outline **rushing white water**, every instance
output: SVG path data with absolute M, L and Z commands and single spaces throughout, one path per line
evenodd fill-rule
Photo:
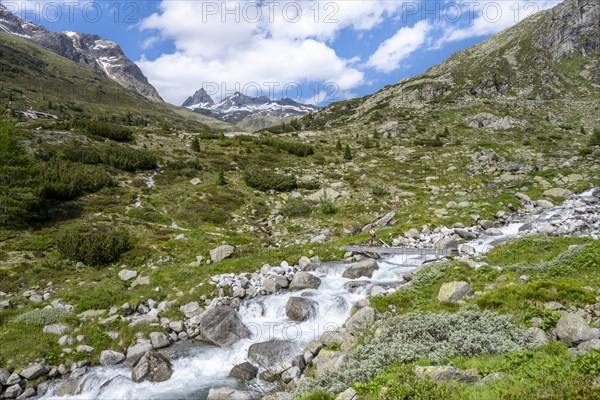
M 363 278 L 357 280 L 366 282 L 364 286 L 350 290 L 347 284 L 352 281 L 341 276 L 351 263 L 323 263 L 313 274 L 321 278 L 322 282 L 317 290 L 309 289 L 297 292 L 285 292 L 244 301 L 239 308 L 240 317 L 253 333 L 252 338 L 239 341 L 230 349 L 219 348 L 198 344 L 177 344 L 168 350 L 173 358 L 174 372 L 170 380 L 160 383 L 133 383 L 130 379 L 131 371 L 122 366 L 93 368 L 83 377 L 54 383 L 44 398 L 55 398 L 92 399 L 98 398 L 127 399 L 205 399 L 210 388 L 226 386 L 237 388 L 240 384 L 227 376 L 232 367 L 246 360 L 247 350 L 251 344 L 274 339 L 284 339 L 296 342 L 300 350 L 310 341 L 318 339 L 323 332 L 341 327 L 349 316 L 352 308 L 360 300 L 366 298 L 370 288 L 376 285 L 392 289 L 403 284 L 402 275 L 429 260 L 418 255 L 387 258 L 378 262 L 380 269 L 376 271 L 371 279 Z M 567 224 L 577 227 L 583 213 L 592 214 L 591 220 L 584 221 L 593 237 L 600 231 L 600 223 L 597 216 L 598 202 L 592 196 L 591 190 L 566 201 L 563 205 L 520 219 L 500 229 L 502 234 L 494 236 L 482 235 L 466 244 L 480 254 L 494 246 L 520 234 L 544 232 L 551 226 L 561 228 Z M 288 320 L 285 309 L 287 301 L 291 296 L 302 296 L 315 300 L 319 307 L 314 318 L 300 323 Z M 247 389 L 257 391 L 256 383 Z

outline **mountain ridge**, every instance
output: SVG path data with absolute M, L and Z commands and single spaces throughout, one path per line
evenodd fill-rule
M 250 117 L 255 119 L 259 116 L 270 117 L 274 117 L 280 120 L 302 117 L 318 110 L 318 107 L 297 102 L 288 98 L 273 100 L 266 96 L 254 97 L 248 96 L 238 92 L 224 98 L 216 103 L 204 89 L 200 89 L 192 96 L 188 97 L 182 106 L 201 114 L 227 122 L 234 123 L 239 123 Z
M 120 46 L 115 42 L 104 39 L 97 35 L 70 31 L 60 32 L 53 32 L 43 26 L 26 21 L 11 13 L 4 5 L 0 4 L 0 30 L 26 38 L 37 43 L 59 55 L 77 63 L 91 68 L 97 73 L 107 76 L 121 85 L 155 102 L 162 102 L 163 100 L 155 89 L 150 83 L 139 67 L 126 56 Z

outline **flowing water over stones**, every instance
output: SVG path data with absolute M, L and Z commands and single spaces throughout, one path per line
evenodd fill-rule
M 363 262 L 358 269 L 356 263 L 338 262 L 313 265 L 307 273 L 320 280 L 312 279 L 304 274 L 298 278 L 293 291 L 289 290 L 242 300 L 237 311 L 239 322 L 233 309 L 221 306 L 213 306 L 208 309 L 219 307 L 226 311 L 227 318 L 219 319 L 213 310 L 203 318 L 214 320 L 211 326 L 222 324 L 235 327 L 232 334 L 223 336 L 224 340 L 216 340 L 219 331 L 204 331 L 215 346 L 182 341 L 163 351 L 172 361 L 172 376 L 166 381 L 153 383 L 146 381 L 135 383 L 131 381 L 131 370 L 122 365 L 95 367 L 82 377 L 53 382 L 43 398 L 60 398 L 64 396 L 74 399 L 110 398 L 115 399 L 175 399 L 179 398 L 206 399 L 211 388 L 227 387 L 247 391 L 259 398 L 270 388 L 274 364 L 288 363 L 283 373 L 290 380 L 297 378 L 306 356 L 301 356 L 305 351 L 310 352 L 316 340 L 326 341 L 327 336 L 341 334 L 331 332 L 347 324 L 344 334 L 348 335 L 370 321 L 370 309 L 357 313 L 346 323 L 353 307 L 373 293 L 391 293 L 406 282 L 403 277 L 429 259 L 416 255 L 380 260 L 375 265 L 371 262 Z M 560 206 L 544 209 L 514 217 L 512 222 L 492 232 L 478 232 L 477 238 L 468 240 L 462 245 L 470 248 L 462 254 L 481 254 L 496 245 L 516 236 L 532 233 L 560 234 L 587 234 L 597 238 L 600 233 L 600 190 L 595 189 L 573 197 Z M 232 368 L 249 362 L 258 369 L 242 376 L 250 378 L 258 372 L 258 377 L 247 383 L 229 376 Z M 307 309 L 293 310 L 299 322 L 288 317 L 289 302 L 307 305 Z M 309 265 L 309 261 L 303 259 L 303 268 Z M 246 364 L 243 370 L 251 370 Z

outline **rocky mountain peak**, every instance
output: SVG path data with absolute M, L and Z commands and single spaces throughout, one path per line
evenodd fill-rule
M 0 4 L 0 30 L 9 33 L 25 37 L 68 59 L 91 68 L 100 74 L 107 76 L 123 86 L 153 101 L 162 101 L 157 91 L 148 81 L 138 66 L 126 57 L 119 45 L 112 41 L 104 39 L 97 35 L 70 31 L 62 32 L 53 32 L 42 26 L 28 22 L 14 15 L 4 6 Z
M 201 106 L 199 105 L 209 106 L 214 105 L 214 101 L 211 97 L 205 90 L 206 89 L 202 88 L 195 92 L 193 96 L 188 97 L 186 101 L 182 105 L 182 107 L 189 107 L 196 108 L 193 106 Z

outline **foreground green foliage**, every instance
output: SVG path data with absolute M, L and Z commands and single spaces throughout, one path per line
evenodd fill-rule
M 26 312 L 13 319 L 17 323 L 21 322 L 28 325 L 34 325 L 42 327 L 46 325 L 56 324 L 64 321 L 73 316 L 73 314 L 65 310 L 52 308 L 46 308 L 42 309 L 34 309 Z
M 113 124 L 105 122 L 97 121 L 93 121 L 88 124 L 87 129 L 88 133 L 92 135 L 98 136 L 116 141 L 131 141 L 133 138 L 133 134 L 130 128 L 125 127 L 121 125 Z
M 279 174 L 274 172 L 255 169 L 250 169 L 244 173 L 244 180 L 247 185 L 253 188 L 263 191 L 267 191 L 271 190 L 283 192 L 292 190 L 297 188 L 297 182 L 295 178 L 290 176 Z
M 427 358 L 436 363 L 441 363 L 457 355 L 470 357 L 481 354 L 497 354 L 518 349 L 527 349 L 535 346 L 528 339 L 525 331 L 513 325 L 508 317 L 489 312 L 461 311 L 457 313 L 421 314 L 412 314 L 386 319 L 373 337 L 369 337 L 351 353 L 348 360 L 339 371 L 318 374 L 301 385 L 298 393 L 306 393 L 317 390 L 325 391 L 333 394 L 338 393 L 358 382 L 366 382 L 380 372 L 392 361 L 399 362 L 410 362 L 423 358 Z
M 59 160 L 53 160 L 45 164 L 43 179 L 45 191 L 48 198 L 59 200 L 70 200 L 78 197 L 85 193 L 93 193 L 103 188 L 112 186 L 115 183 L 110 174 L 104 169 L 100 167 L 92 165 L 87 165 Z
M 75 227 L 64 229 L 59 235 L 57 239 L 58 249 L 63 257 L 75 261 L 80 261 L 89 265 L 102 265 L 110 263 L 119 259 L 122 254 L 131 248 L 131 239 L 128 232 L 123 229 L 111 229 L 107 228 L 93 229 L 84 229 Z

